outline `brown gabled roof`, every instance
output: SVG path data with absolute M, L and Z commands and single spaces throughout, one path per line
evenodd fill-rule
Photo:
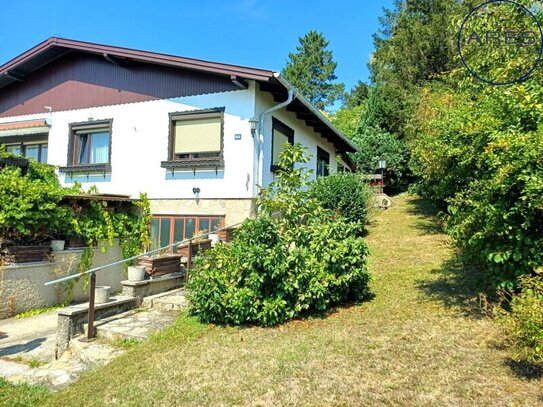
M 214 62 L 126 48 L 73 40 L 56 37 L 51 37 L 10 61 L 0 66 L 0 89 L 13 81 L 21 80 L 27 75 L 55 59 L 73 50 L 101 55 L 120 60 L 127 59 L 155 64 L 206 72 L 229 76 L 239 76 L 243 78 L 266 81 L 273 77 L 273 71 L 242 66 Z
M 112 62 L 120 64 L 130 61 L 135 61 L 171 67 L 196 71 L 229 77 L 233 82 L 242 86 L 246 79 L 258 81 L 261 90 L 272 93 L 276 101 L 282 101 L 286 99 L 288 89 L 293 86 L 279 74 L 269 70 L 208 61 L 165 54 L 79 41 L 56 37 L 51 37 L 8 62 L 0 66 L 0 90 L 13 82 L 24 81 L 28 75 L 55 60 L 73 51 L 100 55 Z M 295 113 L 299 120 L 303 120 L 317 132 L 332 143 L 341 151 L 357 151 L 356 146 L 340 131 L 336 128 L 310 103 L 300 94 L 286 109 Z

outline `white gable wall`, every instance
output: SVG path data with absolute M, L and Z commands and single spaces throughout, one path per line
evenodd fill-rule
M 321 134 L 314 131 L 312 127 L 306 125 L 304 121 L 297 118 L 295 113 L 287 111 L 285 107 L 266 116 L 264 126 L 264 153 L 262 181 L 262 185 L 266 186 L 273 181 L 274 176 L 270 169 L 271 165 L 272 125 L 272 117 L 276 118 L 294 130 L 294 142 L 302 144 L 306 149 L 307 153 L 312 156 L 310 160 L 306 165 L 308 169 L 312 170 L 311 179 L 315 179 L 317 147 L 318 146 L 330 154 L 330 172 L 333 173 L 337 171 L 336 151 L 334 145 L 321 136 Z M 270 93 L 257 91 L 256 104 L 259 118 L 260 113 L 271 107 L 281 102 L 275 102 L 273 97 Z

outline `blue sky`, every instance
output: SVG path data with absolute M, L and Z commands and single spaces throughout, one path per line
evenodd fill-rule
M 286 0 L 176 1 L 157 0 L 105 1 L 50 0 L 14 1 L 3 1 L 0 10 L 0 65 L 53 35 L 73 39 L 127 47 L 236 64 L 279 70 L 283 69 L 288 53 L 295 49 L 299 37 L 312 29 L 322 32 L 328 40 L 338 66 L 336 73 L 340 81 L 351 87 L 360 79 L 368 80 L 367 62 L 373 49 L 372 34 L 378 29 L 378 18 L 382 13 L 382 7 L 392 7 L 392 0 L 365 1 L 361 0 L 315 1 Z

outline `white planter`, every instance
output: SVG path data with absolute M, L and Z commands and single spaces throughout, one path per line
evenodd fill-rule
M 217 233 L 209 233 L 208 237 L 211 241 L 211 245 L 214 246 L 220 242 L 220 235 Z
M 145 267 L 143 266 L 132 266 L 128 267 L 128 280 L 131 281 L 143 281 L 145 278 Z
M 51 243 L 51 250 L 54 251 L 63 251 L 65 247 L 65 240 L 52 240 Z
M 97 304 L 101 304 L 106 303 L 109 301 L 111 288 L 110 286 L 96 286 L 95 293 L 95 303 Z

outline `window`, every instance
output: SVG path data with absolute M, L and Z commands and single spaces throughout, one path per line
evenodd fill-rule
M 316 176 L 329 176 L 330 154 L 321 148 L 317 146 L 317 161 Z
M 205 231 L 212 232 L 223 227 L 224 221 L 224 217 L 220 216 L 187 216 L 165 215 L 157 215 L 152 218 L 150 227 L 151 243 L 151 249 L 155 249 L 169 245 L 192 237 L 196 235 L 201 231 Z
M 286 143 L 293 144 L 294 142 L 294 130 L 284 124 L 275 118 L 272 118 L 272 155 L 271 171 L 275 172 L 279 169 L 278 165 L 279 161 L 279 154 L 284 150 L 284 146 Z
M 6 151 L 10 153 L 28 158 L 32 158 L 39 162 L 43 163 L 47 163 L 48 150 L 48 146 L 47 142 L 20 142 L 18 143 L 14 143 L 6 144 Z
M 171 160 L 191 160 L 215 158 L 219 158 L 222 151 L 222 137 L 223 110 L 208 110 L 196 112 L 171 114 L 171 136 L 170 140 Z
M 110 163 L 111 137 L 111 120 L 105 121 L 71 124 L 71 135 L 68 162 L 69 166 L 75 167 L 80 166 L 95 166 L 100 167 L 105 166 Z

